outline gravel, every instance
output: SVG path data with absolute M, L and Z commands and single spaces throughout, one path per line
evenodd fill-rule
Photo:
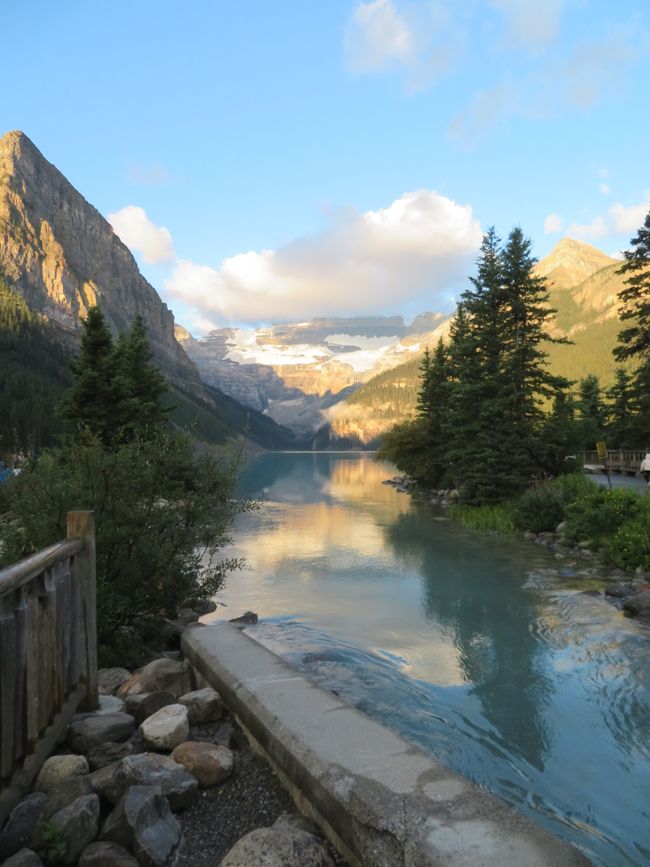
M 255 829 L 272 825 L 284 813 L 296 813 L 295 805 L 265 759 L 252 751 L 235 723 L 227 715 L 225 719 L 235 730 L 231 745 L 236 748 L 234 773 L 227 781 L 213 788 L 201 790 L 198 801 L 192 806 L 176 815 L 184 834 L 185 841 L 178 865 L 182 867 L 217 867 L 223 857 L 242 836 Z M 223 722 L 215 726 L 212 733 L 208 727 L 192 730 L 192 737 L 197 740 L 217 740 L 216 733 Z M 345 862 L 328 846 L 329 852 L 335 864 L 345 867 Z

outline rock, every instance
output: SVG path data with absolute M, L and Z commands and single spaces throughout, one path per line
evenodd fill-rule
M 585 540 L 578 542 L 577 547 L 579 549 L 590 549 L 593 545 L 594 544 L 592 540 Z
M 645 610 L 650 608 L 650 590 L 646 590 L 633 596 L 626 598 L 623 603 L 623 608 L 631 614 L 639 614 Z
M 83 776 L 89 772 L 88 760 L 84 756 L 74 755 L 55 755 L 48 758 L 43 764 L 37 776 L 33 787 L 33 791 L 48 793 L 57 786 L 70 778 Z
M 223 713 L 223 703 L 221 698 L 217 692 L 211 688 L 209 687 L 187 693 L 179 698 L 178 703 L 187 707 L 188 713 L 188 717 L 190 725 L 201 725 L 219 720 Z
M 131 787 L 121 799 L 107 819 L 102 832 L 102 840 L 115 843 L 132 851 L 140 864 L 146 867 L 163 867 L 174 864 L 182 842 L 182 834 L 180 826 L 171 811 L 168 801 L 162 794 L 158 786 L 136 786 Z
M 524 539 L 528 541 L 532 541 L 536 540 L 537 537 L 535 533 L 529 530 L 527 530 L 522 533 Z
M 116 743 L 109 742 L 95 746 L 89 750 L 87 756 L 91 769 L 95 771 L 126 757 L 131 756 L 143 751 L 143 747 L 139 748 L 131 742 Z
M 116 713 L 124 710 L 124 701 L 116 696 L 110 695 L 99 695 L 99 708 L 93 713 L 98 714 Z
M 630 585 L 614 584 L 608 584 L 605 589 L 605 595 L 615 598 L 625 598 L 636 595 L 635 588 Z
M 272 827 L 254 830 L 241 838 L 222 860 L 220 867 L 252 867 L 256 865 L 267 867 L 335 867 L 322 841 L 312 834 L 281 822 Z
M 164 658 L 154 660 L 148 664 L 123 684 L 118 691 L 119 697 L 142 693 L 149 693 L 159 691 L 169 692 L 176 698 L 192 690 L 191 673 L 191 667 L 187 661 L 180 662 Z
M 47 820 L 54 814 L 62 810 L 78 799 L 85 796 L 96 794 L 95 790 L 87 776 L 75 776 L 62 781 L 59 785 L 54 788 L 48 793 L 44 811 L 43 818 Z
M 139 727 L 139 734 L 146 745 L 155 750 L 171 750 L 187 739 L 189 735 L 188 709 L 183 704 L 173 704 L 162 708 L 146 719 Z
M 122 712 L 114 713 L 85 715 L 71 723 L 68 740 L 73 749 L 85 755 L 106 742 L 121 742 L 127 740 L 133 732 L 135 727 L 135 721 L 131 716 Z
M 257 624 L 258 620 L 258 615 L 251 611 L 246 611 L 244 614 L 236 618 L 231 619 L 229 622 L 233 623 L 252 624 Z
M 284 813 L 274 822 L 274 828 L 287 827 L 291 829 L 302 831 L 322 839 L 324 836 L 318 825 L 312 820 L 300 813 Z
M 178 619 L 181 624 L 187 624 L 198 621 L 199 617 L 200 616 L 198 612 L 190 608 L 182 608 L 178 613 Z
M 563 521 L 558 524 L 556 528 L 556 532 L 559 536 L 563 534 L 565 529 L 566 529 L 566 521 Z
M 139 785 L 149 786 L 157 785 L 168 800 L 173 810 L 181 810 L 195 802 L 198 794 L 198 784 L 196 779 L 182 766 L 169 757 L 153 753 L 145 753 L 122 760 L 115 766 L 110 776 L 99 781 L 103 795 L 114 805 L 125 793 L 130 786 Z
M 67 865 L 76 865 L 84 849 L 97 838 L 99 830 L 100 804 L 99 797 L 94 794 L 78 798 L 65 808 L 52 816 L 50 821 L 61 829 L 67 840 L 67 847 L 66 854 L 62 862 Z
M 39 856 L 33 851 L 30 849 L 24 848 L 21 849 L 15 854 L 2 862 L 2 867 L 44 867 L 43 863 Z
M 0 852 L 3 857 L 8 857 L 18 852 L 29 843 L 34 830 L 43 815 L 47 798 L 44 793 L 33 793 L 18 803 L 11 813 L 4 827 L 0 833 Z
M 126 849 L 122 846 L 108 841 L 100 841 L 91 844 L 85 849 L 79 861 L 78 867 L 138 867 L 139 863 L 135 857 Z
M 131 673 L 127 668 L 115 667 L 114 668 L 102 669 L 98 670 L 98 679 L 99 691 L 101 694 L 114 695 L 118 690 L 121 685 L 131 677 Z
M 207 787 L 214 786 L 222 782 L 232 774 L 234 763 L 234 759 L 232 751 L 226 747 L 204 742 L 194 742 L 190 741 L 181 744 L 174 749 L 171 758 L 182 766 L 197 779 L 201 787 Z
M 151 693 L 144 693 L 128 695 L 125 700 L 125 710 L 134 717 L 138 725 L 157 711 L 164 707 L 175 703 L 176 700 L 171 693 L 164 691 L 156 691 Z

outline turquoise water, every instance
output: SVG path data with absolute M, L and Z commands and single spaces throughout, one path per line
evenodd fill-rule
M 598 866 L 650 865 L 650 628 L 627 619 L 601 596 L 592 593 L 603 584 L 585 571 L 584 561 L 560 560 L 541 546 L 467 531 L 444 519 L 444 513 L 381 484 L 395 469 L 360 454 L 266 454 L 249 464 L 241 480 L 241 492 L 265 499 L 259 511 L 239 518 L 230 553 L 246 557 L 247 568 L 231 576 L 219 599 L 226 607 L 215 616 L 235 616 L 249 608 L 261 615 L 255 636 L 322 684 L 397 730 L 448 765 L 486 787 L 582 849 Z

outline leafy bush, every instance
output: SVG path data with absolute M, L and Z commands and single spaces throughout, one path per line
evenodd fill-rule
M 559 476 L 549 483 L 559 494 L 562 502 L 565 506 L 575 501 L 581 496 L 589 494 L 598 489 L 598 484 L 580 471 Z
M 527 491 L 518 498 L 514 514 L 514 522 L 517 529 L 531 531 L 535 533 L 546 531 L 554 531 L 564 517 L 564 504 L 562 500 L 561 492 L 550 484 L 545 484 Z
M 599 487 L 579 497 L 567 506 L 565 536 L 570 541 L 575 543 L 584 540 L 593 540 L 595 548 L 601 547 L 602 541 L 616 533 L 623 524 L 632 520 L 639 514 L 642 504 L 642 498 L 633 491 L 622 489 L 609 490 Z
M 641 501 L 639 513 L 636 518 L 620 526 L 611 538 L 606 541 L 603 547 L 603 558 L 607 564 L 630 572 L 639 567 L 645 570 L 650 570 L 650 497 Z
M 0 525 L 0 565 L 9 564 L 66 536 L 66 512 L 81 509 L 94 509 L 97 532 L 97 603 L 98 639 L 103 662 L 110 661 L 120 628 L 139 618 L 161 614 L 172 617 L 185 597 L 207 597 L 217 591 L 227 570 L 239 564 L 218 558 L 219 549 L 229 541 L 227 531 L 234 515 L 250 507 L 250 502 L 233 499 L 237 456 L 218 460 L 211 456 L 197 456 L 188 436 L 163 434 L 150 441 L 135 440 L 109 452 L 95 439 L 50 450 L 6 485 L 11 518 Z

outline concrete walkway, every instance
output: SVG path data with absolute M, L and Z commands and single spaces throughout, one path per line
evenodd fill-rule
M 367 867 L 528 867 L 575 867 L 591 863 L 576 850 L 525 818 L 504 803 L 447 769 L 403 738 L 312 683 L 234 625 L 227 623 L 185 631 L 182 649 L 193 664 L 222 695 L 257 747 L 267 756 L 303 812 L 316 819 L 330 839 L 352 865 Z

